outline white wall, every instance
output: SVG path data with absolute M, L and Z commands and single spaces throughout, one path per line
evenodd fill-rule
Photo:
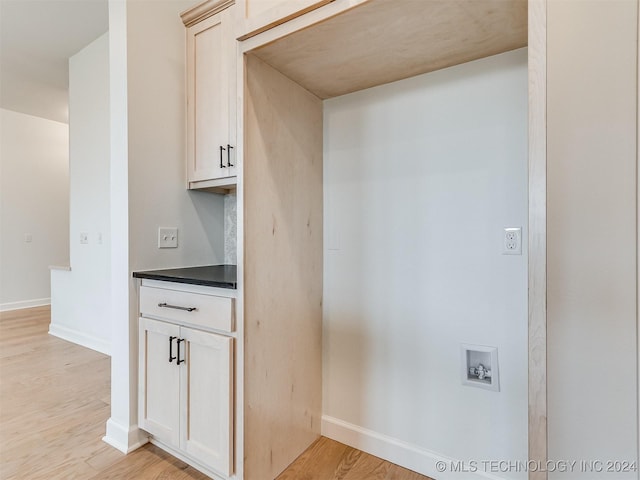
M 324 151 L 325 215 L 323 433 L 404 464 L 440 480 L 448 477 L 434 468 L 434 460 L 441 457 L 467 461 L 488 459 L 527 460 L 527 249 L 525 244 L 522 256 L 501 256 L 503 227 L 521 226 L 526 240 L 527 212 L 527 53 L 523 49 L 325 101 Z M 500 393 L 461 385 L 460 375 L 460 343 L 495 346 L 499 348 Z M 527 478 L 525 473 L 512 472 L 495 475 L 506 478 Z
M 548 6 L 548 116 L 547 225 L 548 425 L 550 457 L 588 462 L 638 462 L 638 414 L 637 219 L 637 109 L 638 1 L 622 0 L 614 2 L 573 2 L 550 0 Z M 553 479 L 639 479 L 638 471 L 618 471 L 600 471 L 596 469 L 549 475 Z
M 104 34 L 69 59 L 70 177 L 70 248 L 71 271 L 52 271 L 52 309 L 50 333 L 105 353 L 110 353 L 110 325 L 111 317 L 109 308 L 110 288 L 110 200 L 109 161 L 110 157 L 109 138 L 109 55 L 108 34 Z M 88 243 L 80 244 L 81 233 L 87 233 Z
M 111 336 L 121 341 L 114 342 L 111 357 L 111 416 L 106 425 L 105 441 L 120 450 L 126 452 L 145 442 L 145 439 L 133 424 L 134 407 L 130 402 L 130 397 L 137 388 L 137 376 L 129 373 L 135 368 L 135 353 L 130 353 L 130 344 L 136 328 L 128 322 L 130 297 L 129 260 L 128 128 L 127 105 L 128 101 L 127 88 L 127 6 L 124 0 L 109 0 L 110 135 L 110 146 L 111 242 Z
M 117 30 L 112 30 L 111 45 L 118 47 L 119 57 L 112 57 L 112 66 L 118 65 L 111 78 L 118 95 L 112 104 L 112 123 L 121 126 L 111 139 L 114 145 L 112 176 L 118 182 L 112 189 L 112 204 L 120 214 L 113 226 L 119 230 L 118 239 L 113 251 L 119 253 L 112 263 L 112 286 L 120 293 L 113 296 L 113 334 L 119 338 L 118 347 L 112 352 L 112 416 L 107 425 L 106 441 L 122 450 L 129 450 L 142 441 L 136 432 L 137 412 L 137 285 L 130 272 L 140 270 L 224 263 L 224 196 L 186 190 L 186 150 L 185 29 L 179 14 L 194 4 L 192 0 L 149 1 L 141 0 L 118 1 L 110 0 L 110 25 Z M 157 238 L 159 226 L 179 228 L 179 247 L 175 249 L 157 249 Z M 125 210 L 129 221 L 124 225 L 122 216 Z M 126 53 L 126 66 L 120 62 Z M 123 315 L 126 307 L 129 315 Z
M 132 270 L 220 263 L 224 262 L 224 196 L 202 192 L 190 192 L 186 190 L 186 135 L 185 52 L 186 30 L 178 14 L 193 5 L 193 0 L 154 1 L 151 16 L 147 0 L 128 1 L 128 115 L 129 137 L 130 264 Z M 173 226 L 179 228 L 179 247 L 175 249 L 157 249 L 158 230 L 159 226 Z
M 65 124 L 0 108 L 0 168 L 1 172 L 0 203 L 0 311 L 49 303 L 50 295 L 49 265 L 67 265 L 69 261 L 69 217 L 68 126 Z M 31 235 L 31 242 L 25 242 L 25 234 Z

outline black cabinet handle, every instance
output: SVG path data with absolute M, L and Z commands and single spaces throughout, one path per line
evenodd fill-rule
M 227 147 L 227 163 L 228 167 L 233 167 L 234 165 L 233 163 L 232 165 L 230 161 L 231 149 L 234 148 L 234 147 L 228 144 Z
M 167 308 L 172 309 L 181 310 L 189 312 L 195 311 L 198 309 L 195 307 L 187 307 L 177 306 L 165 303 L 160 303 L 159 302 L 158 307 L 163 308 Z
M 183 339 L 177 339 L 177 365 L 180 365 L 181 363 L 185 363 L 185 361 L 184 359 L 180 359 L 180 343 L 186 341 Z
M 173 340 L 177 338 L 177 337 L 174 336 L 170 336 L 169 339 L 169 363 L 172 363 L 172 361 L 178 358 L 175 356 L 173 356 L 172 348 L 173 342 Z
M 220 168 L 226 168 L 226 165 L 223 164 L 223 151 L 226 149 L 222 146 L 220 146 Z

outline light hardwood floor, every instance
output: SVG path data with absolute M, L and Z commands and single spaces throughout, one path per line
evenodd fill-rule
M 110 409 L 110 362 L 109 357 L 46 334 L 50 318 L 49 306 L 0 313 L 0 480 L 74 479 L 83 480 L 113 479 L 186 480 L 190 479 L 203 480 L 209 478 L 150 444 L 126 456 L 101 441 Z M 430 480 L 425 477 L 326 438 L 321 438 L 279 476 L 277 480 Z
M 426 477 L 373 456 L 322 436 L 275 480 L 433 480 Z

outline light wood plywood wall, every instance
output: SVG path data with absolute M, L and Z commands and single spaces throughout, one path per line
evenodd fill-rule
M 529 17 L 528 40 L 529 112 L 529 249 L 528 276 L 529 344 L 528 348 L 529 368 L 529 459 L 543 463 L 547 461 L 547 359 L 546 264 L 546 203 L 547 133 L 546 129 L 547 65 L 547 0 L 529 0 L 528 5 Z M 546 472 L 536 471 L 529 473 L 529 480 L 546 480 Z
M 322 273 L 322 101 L 260 60 L 250 55 L 245 57 L 244 164 L 244 342 L 245 352 L 244 379 L 244 446 L 245 450 L 244 473 L 246 480 L 274 478 L 319 436 L 321 411 Z
M 334 97 L 523 47 L 527 45 L 527 2 L 522 0 L 468 0 L 456 1 L 410 0 L 370 0 L 352 8 L 348 8 L 336 15 L 308 28 L 303 28 L 257 49 L 256 55 L 295 81 L 323 99 Z

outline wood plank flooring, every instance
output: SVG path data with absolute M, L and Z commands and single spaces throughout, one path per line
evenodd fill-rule
M 126 456 L 102 441 L 106 422 L 110 414 L 110 357 L 48 335 L 50 307 L 28 309 L 0 313 L 0 480 L 76 479 L 81 480 L 114 479 L 150 479 L 203 480 L 209 478 L 150 444 Z
M 50 307 L 38 307 L 29 309 L 0 313 L 0 480 L 72 480 L 134 479 L 151 480 L 204 480 L 208 478 L 191 467 L 149 444 L 126 456 L 102 441 L 110 409 L 110 360 L 107 356 L 48 335 Z M 425 477 L 329 439 L 321 438 L 297 459 L 277 480 L 430 480 Z
M 276 480 L 433 480 L 429 478 L 378 458 L 343 444 L 336 442 L 325 437 L 321 437 L 288 467 Z

